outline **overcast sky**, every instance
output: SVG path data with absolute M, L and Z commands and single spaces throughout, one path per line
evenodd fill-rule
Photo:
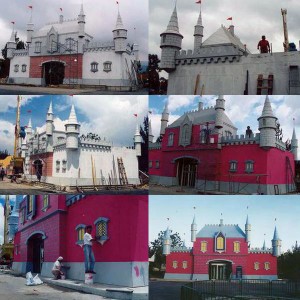
M 12 26 L 11 21 L 15 21 L 15 27 L 21 40 L 26 41 L 26 25 L 29 19 L 30 13 L 28 6 L 33 6 L 33 22 L 37 30 L 46 23 L 58 21 L 60 10 L 62 7 L 65 20 L 77 18 L 82 0 L 13 0 L 9 1 L 5 0 L 0 0 L 0 47 L 2 49 L 10 38 L 12 30 Z M 112 32 L 116 24 L 118 7 L 115 0 L 83 0 L 84 10 L 86 17 L 86 32 L 94 37 L 94 41 L 111 41 L 113 37 Z M 120 9 L 120 13 L 123 21 L 124 26 L 128 29 L 128 40 L 131 42 L 136 41 L 140 47 L 140 60 L 148 60 L 148 0 L 118 0 Z
M 50 96 L 23 96 L 21 111 L 21 126 L 27 126 L 30 116 L 32 119 L 32 125 L 33 129 L 45 125 L 46 115 L 51 99 L 53 102 L 53 113 L 57 123 L 61 125 L 63 120 L 67 120 L 69 116 L 72 102 L 74 103 L 78 121 L 81 125 L 80 132 L 84 134 L 91 132 L 99 134 L 101 138 L 106 137 L 106 139 L 112 141 L 114 145 L 132 146 L 137 122 L 142 125 L 144 118 L 148 112 L 148 96 L 80 96 Z M 13 152 L 15 117 L 16 119 L 16 96 L 0 96 L 0 150 L 6 149 L 11 153 Z M 138 115 L 137 119 L 134 114 Z
M 183 114 L 184 112 L 197 109 L 198 105 L 199 99 L 204 103 L 204 107 L 214 106 L 217 96 L 204 96 L 200 98 L 199 96 L 149 96 L 149 110 L 153 112 L 150 116 L 152 128 L 152 132 L 154 136 L 154 140 L 159 136 L 161 121 L 161 114 L 166 101 L 168 100 L 168 107 L 170 112 L 169 121 L 169 125 Z M 238 134 L 244 134 L 248 125 L 249 125 L 254 133 L 258 133 L 258 123 L 257 119 L 261 114 L 266 96 L 246 95 L 236 96 L 232 96 L 225 95 L 225 112 L 238 129 Z M 293 117 L 295 120 L 295 126 L 297 138 L 300 140 L 300 115 L 299 96 L 269 96 L 274 114 L 277 117 L 283 131 L 283 142 L 290 138 L 291 140 L 293 128 Z M 300 146 L 299 144 L 298 152 L 298 156 L 300 159 Z
M 262 35 L 266 35 L 273 48 L 273 52 L 282 52 L 283 48 L 282 44 L 284 40 L 283 31 L 283 25 L 281 12 L 281 8 L 287 8 L 287 18 L 289 41 L 295 43 L 298 50 L 299 46 L 300 35 L 299 31 L 300 23 L 299 17 L 300 5 L 300 0 L 243 0 L 227 0 L 223 1 L 219 0 L 202 0 L 202 17 L 204 29 L 204 34 L 203 41 L 216 31 L 222 24 L 228 27 L 231 23 L 227 20 L 228 16 L 233 18 L 232 24 L 235 26 L 235 33 L 241 40 L 243 44 L 247 44 L 248 49 L 253 53 L 258 53 L 257 45 Z M 150 20 L 149 35 L 149 53 L 160 54 L 160 35 L 167 27 L 171 15 L 174 8 L 174 0 L 149 0 L 150 6 L 149 16 Z M 200 5 L 195 3 L 195 0 L 177 0 L 177 9 L 180 33 L 184 36 L 182 43 L 182 50 L 193 49 L 193 40 L 194 26 L 196 25 L 199 13 Z
M 249 221 L 252 226 L 251 237 L 251 247 L 262 247 L 265 238 L 267 248 L 271 248 L 271 240 L 273 237 L 275 225 L 277 226 L 279 236 L 282 241 L 282 250 L 285 251 L 294 246 L 296 241 L 300 242 L 299 223 L 300 205 L 299 196 L 231 196 L 174 196 L 150 196 L 149 207 L 149 240 L 153 241 L 161 230 L 165 230 L 169 226 L 173 233 L 178 232 L 183 240 L 185 240 L 187 246 L 192 246 L 190 239 L 191 234 L 190 230 L 194 215 L 196 216 L 197 232 L 206 224 L 219 224 L 221 218 L 223 218 L 225 224 L 238 224 L 243 231 L 247 215 L 249 215 Z

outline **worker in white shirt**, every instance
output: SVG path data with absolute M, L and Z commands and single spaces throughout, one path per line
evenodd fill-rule
M 54 275 L 54 279 L 61 279 L 61 275 L 65 275 L 64 274 L 61 270 L 62 268 L 62 264 L 61 262 L 63 261 L 63 257 L 60 256 L 55 262 L 52 269 L 52 274 Z
M 83 242 L 84 240 L 84 246 L 83 246 L 85 261 L 85 273 L 91 273 L 96 274 L 96 272 L 94 272 L 95 259 L 94 254 L 92 250 L 92 242 L 97 240 L 94 238 L 92 238 L 91 234 L 92 230 L 92 226 L 91 225 L 87 225 L 85 229 L 86 233 L 85 231 Z

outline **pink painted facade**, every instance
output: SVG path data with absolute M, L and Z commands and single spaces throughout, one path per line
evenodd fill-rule
M 251 194 L 255 193 L 264 194 L 282 194 L 294 191 L 295 158 L 297 154 L 298 143 L 295 135 L 291 140 L 291 148 L 287 148 L 285 144 L 276 135 L 277 118 L 273 114 L 270 102 L 267 97 L 262 114 L 259 118 L 259 133 L 255 134 L 236 136 L 236 129 L 225 113 L 224 99 L 217 99 L 215 107 L 205 109 L 201 106 L 198 110 L 187 113 L 166 127 L 168 116 L 165 108 L 162 118 L 162 125 L 163 131 L 161 143 L 149 143 L 149 167 L 150 179 L 153 184 L 189 186 L 203 192 L 210 191 L 228 193 Z M 220 100 L 223 103 L 220 110 Z
M 20 209 L 19 227 L 15 237 L 14 268 L 22 272 L 31 271 L 35 273 L 40 273 L 44 276 L 51 276 L 51 269 L 54 262 L 59 256 L 63 256 L 65 264 L 71 266 L 67 273 L 67 277 L 79 280 L 84 280 L 84 256 L 79 231 L 87 225 L 93 225 L 92 236 L 97 236 L 98 241 L 93 243 L 93 247 L 96 263 L 95 269 L 97 273 L 94 278 L 95 282 L 100 282 L 119 285 L 136 286 L 148 285 L 148 201 L 147 196 L 114 196 L 110 195 L 100 196 L 95 195 L 77 196 L 53 195 L 48 196 L 49 205 L 45 208 L 44 195 L 28 196 L 21 202 Z M 104 218 L 106 223 L 106 233 L 96 234 L 98 218 Z M 29 201 L 34 201 L 33 214 L 28 213 Z M 119 268 L 120 275 L 111 276 Z
M 166 257 L 166 269 L 165 278 L 174 279 L 186 279 L 201 280 L 216 279 L 220 280 L 232 278 L 255 279 L 277 279 L 277 257 L 280 253 L 281 240 L 279 238 L 276 229 L 272 242 L 272 248 L 268 249 L 264 246 L 260 248 L 251 249 L 247 228 L 244 233 L 238 225 L 223 225 L 222 219 L 219 225 L 205 225 L 198 233 L 191 249 L 184 246 L 172 248 L 169 251 L 165 249 Z M 218 236 L 224 241 L 224 245 L 217 242 Z M 168 238 L 165 234 L 165 240 Z

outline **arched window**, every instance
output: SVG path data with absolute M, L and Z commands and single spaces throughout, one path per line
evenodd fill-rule
M 175 270 L 178 266 L 178 262 L 177 261 L 173 261 L 172 264 L 172 265 Z
M 234 251 L 235 253 L 239 253 L 240 251 L 240 242 L 236 241 L 234 243 Z
M 219 232 L 215 238 L 215 251 L 217 252 L 221 252 L 225 251 L 226 245 L 226 240 L 224 235 L 220 232 Z
M 255 270 L 259 270 L 259 262 L 255 262 L 254 264 L 254 268 Z
M 189 266 L 187 266 L 187 261 L 183 261 L 182 264 L 182 268 L 185 269 Z
M 75 229 L 76 231 L 77 239 L 76 244 L 80 244 L 79 245 L 83 244 L 84 235 L 85 233 L 85 229 L 86 225 L 84 224 L 81 224 L 77 225 Z
M 94 223 L 96 227 L 96 237 L 97 241 L 101 243 L 102 245 L 109 239 L 108 234 L 108 225 L 109 219 L 104 217 L 99 217 Z
M 207 253 L 207 242 L 205 241 L 201 241 L 201 252 L 205 253 L 206 251 Z
M 111 69 L 112 63 L 111 61 L 107 61 L 103 63 L 103 71 L 105 72 L 109 72 L 113 69 Z
M 91 72 L 95 72 L 93 73 L 98 72 L 98 63 L 96 62 L 92 62 L 91 65 Z
M 36 42 L 35 43 L 35 53 L 40 53 L 41 51 L 41 43 L 42 42 L 38 41 Z
M 270 268 L 270 263 L 269 262 L 265 262 L 264 265 L 265 270 L 269 270 Z

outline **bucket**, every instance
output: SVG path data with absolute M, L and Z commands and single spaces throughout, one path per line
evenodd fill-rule
M 90 284 L 88 285 L 93 284 L 93 274 L 91 273 L 86 273 L 85 276 L 85 284 Z

